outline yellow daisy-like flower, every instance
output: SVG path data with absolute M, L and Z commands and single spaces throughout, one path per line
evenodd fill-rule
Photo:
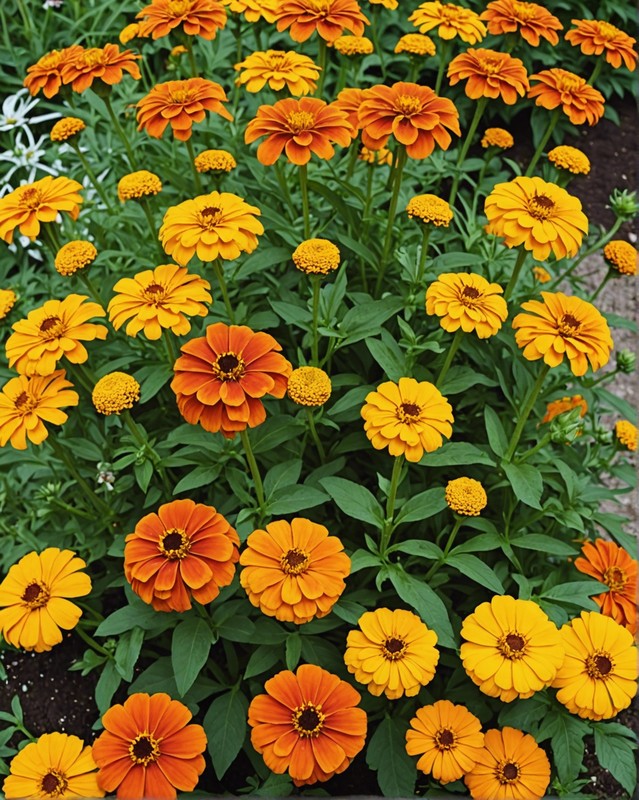
M 84 130 L 86 126 L 85 122 L 81 119 L 76 117 L 66 117 L 57 121 L 52 128 L 50 132 L 50 140 L 56 142 L 65 142 L 74 137 Z
M 197 155 L 194 160 L 194 165 L 199 173 L 217 172 L 218 173 L 227 173 L 236 168 L 237 163 L 232 154 L 224 150 L 214 149 L 210 149 L 202 152 Z
M 460 654 L 464 668 L 469 676 L 482 692 L 492 697 L 497 697 L 506 703 L 518 698 L 526 699 L 551 684 L 563 662 L 564 648 L 560 634 L 556 627 L 534 601 L 517 599 L 507 596 L 494 596 L 491 601 L 480 604 L 462 623 L 461 636 L 466 641 L 461 645 Z
M 522 348 L 524 357 L 531 361 L 542 359 L 550 367 L 558 367 L 567 356 L 573 374 L 580 377 L 586 373 L 589 361 L 594 372 L 608 363 L 613 345 L 609 327 L 606 320 L 592 304 L 579 298 L 561 293 L 541 292 L 543 302 L 534 300 L 523 303 L 522 308 L 529 314 L 519 313 L 511 323 L 516 331 L 515 337 L 517 345 Z
M 398 0 L 368 0 L 373 5 L 381 5 L 386 8 L 390 10 L 395 10 L 398 6 Z
M 497 184 L 485 201 L 485 211 L 488 221 L 485 232 L 502 237 L 506 246 L 511 248 L 523 245 L 525 249 L 532 252 L 537 261 L 546 261 L 551 252 L 559 259 L 574 256 L 580 248 L 584 234 L 588 234 L 588 220 L 583 212 L 580 200 L 553 183 L 549 183 L 537 177 L 530 178 L 521 176 L 509 182 Z
M 15 230 L 19 229 L 20 234 L 34 240 L 41 234 L 41 223 L 54 222 L 59 213 L 68 213 L 73 221 L 78 218 L 83 199 L 79 193 L 83 186 L 79 182 L 61 176 L 57 177 L 47 176 L 44 178 L 21 186 L 0 199 L 0 238 L 8 244 L 12 244 Z
M 576 175 L 579 174 L 588 175 L 591 168 L 590 161 L 584 152 L 574 147 L 563 145 L 565 146 L 558 146 L 549 151 L 547 155 L 550 162 L 556 167 Z
M 508 316 L 508 307 L 502 296 L 503 290 L 501 286 L 490 283 L 480 275 L 472 273 L 444 273 L 428 287 L 426 294 L 426 314 L 440 316 L 440 326 L 448 332 L 455 332 L 460 328 L 466 333 L 474 331 L 479 338 L 487 338 L 496 334 Z
M 481 483 L 477 480 L 465 477 L 462 477 L 448 482 L 445 492 L 445 498 L 448 505 L 451 510 L 458 514 L 466 516 L 479 516 L 481 512 L 487 504 L 487 495 Z
M 637 450 L 637 427 L 628 420 L 620 420 L 615 425 L 615 435 L 619 443 L 628 450 L 633 452 Z
M 457 36 L 470 45 L 478 44 L 487 34 L 487 29 L 480 19 L 479 15 L 467 8 L 452 4 L 446 4 L 436 1 L 422 3 L 408 18 L 421 33 L 426 33 L 435 29 L 441 39 L 450 40 Z
M 0 320 L 5 319 L 15 305 L 17 298 L 16 293 L 10 289 L 0 289 Z
M 223 0 L 224 5 L 233 13 L 244 14 L 245 19 L 249 22 L 254 23 L 262 19 L 269 23 L 273 23 L 277 17 L 276 11 L 277 11 L 278 0 Z
M 409 697 L 414 696 L 433 679 L 439 658 L 436 633 L 428 628 L 417 615 L 407 610 L 381 608 L 362 615 L 358 622 L 359 630 L 350 631 L 347 638 L 347 646 L 344 657 L 345 664 L 358 682 L 366 685 L 371 694 L 378 696 L 383 693 L 388 699 L 395 700 L 405 695 Z
M 369 164 L 380 165 L 386 165 L 391 166 L 393 161 L 393 153 L 388 148 L 383 147 L 378 150 L 371 150 L 365 146 L 362 146 L 358 156 L 359 159 Z
M 552 275 L 544 267 L 537 265 L 533 265 L 531 269 L 533 276 L 539 283 L 544 284 L 550 282 L 552 279 Z
M 326 239 L 314 238 L 302 242 L 295 250 L 292 255 L 292 259 L 297 269 L 308 274 L 319 274 L 326 275 L 335 270 L 339 267 L 341 258 L 339 248 L 334 244 Z
M 92 401 L 95 408 L 98 412 L 106 416 L 114 414 L 119 415 L 123 410 L 132 408 L 140 399 L 140 385 L 134 377 L 126 373 L 115 371 L 104 376 L 95 384 L 92 394 Z
M 293 370 L 288 380 L 287 393 L 290 399 L 298 405 L 314 407 L 324 405 L 331 396 L 332 388 L 330 377 L 320 368 L 309 366 L 304 366 Z
M 334 49 L 342 55 L 348 56 L 367 55 L 374 52 L 374 46 L 371 40 L 364 36 L 339 36 L 333 43 Z
M 156 195 L 162 191 L 162 184 L 160 178 L 155 174 L 146 170 L 140 170 L 126 175 L 121 178 L 118 184 L 118 196 L 121 202 L 140 199 L 144 197 Z
M 490 147 L 497 147 L 501 149 L 508 149 L 514 146 L 514 138 L 509 132 L 502 128 L 487 128 L 481 140 L 481 146 L 486 149 Z
M 314 92 L 317 87 L 317 82 L 321 69 L 308 56 L 292 51 L 268 50 L 253 53 L 233 68 L 241 73 L 236 80 L 236 84 L 244 87 L 251 93 L 260 92 L 266 84 L 274 91 L 278 92 L 286 88 L 294 96 L 303 96 Z
M 621 240 L 613 240 L 604 247 L 603 256 L 608 265 L 615 269 L 620 273 L 626 275 L 636 275 L 639 261 L 639 254 L 636 248 L 628 242 Z
M 413 197 L 407 204 L 406 209 L 408 216 L 412 219 L 416 218 L 425 224 L 433 224 L 438 227 L 448 227 L 454 216 L 454 214 L 448 202 L 437 196 L 430 194 L 423 194 Z
M 97 250 L 93 244 L 89 241 L 83 240 L 74 240 L 63 245 L 56 255 L 54 262 L 55 268 L 58 273 L 64 276 L 69 276 L 91 264 L 97 256 Z
M 444 437 L 449 438 L 452 434 L 452 423 L 454 419 L 451 405 L 433 384 L 425 381 L 419 382 L 412 378 L 401 377 L 398 384 L 390 381 L 377 386 L 377 390 L 368 394 L 360 415 L 365 419 L 365 433 L 375 449 L 387 448 L 392 456 L 404 455 L 409 462 L 418 462 L 426 452 L 433 452 L 442 446 Z
M 433 56 L 437 53 L 435 44 L 431 38 L 423 34 L 413 33 L 415 34 L 406 34 L 399 39 L 393 51 L 397 54 L 406 53 L 417 56 Z
M 553 688 L 558 688 L 557 699 L 571 712 L 583 718 L 595 720 L 610 719 L 629 706 L 637 691 L 637 648 L 629 631 L 611 618 L 598 612 L 582 611 L 579 617 L 564 625 L 560 632 L 566 652 L 565 658 L 552 683 Z

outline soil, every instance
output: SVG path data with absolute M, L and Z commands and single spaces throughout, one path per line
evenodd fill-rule
M 627 798 L 627 794 L 621 785 L 612 777 L 608 771 L 601 768 L 598 763 L 594 751 L 594 742 L 592 737 L 586 737 L 586 751 L 584 763 L 588 770 L 590 781 L 589 791 L 596 795 L 599 800 L 623 800 Z M 615 718 L 615 722 L 625 725 L 639 735 L 639 708 L 635 702 L 634 706 L 622 712 Z

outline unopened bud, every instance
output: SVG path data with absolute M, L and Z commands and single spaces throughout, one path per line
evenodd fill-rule
M 594 432 L 594 436 L 596 441 L 601 444 L 606 445 L 612 444 L 613 440 L 613 433 L 610 429 L 602 427 L 597 427 Z
M 628 349 L 619 350 L 616 357 L 617 369 L 624 374 L 631 374 L 636 369 L 636 353 Z
M 612 193 L 609 198 L 610 207 L 614 213 L 616 217 L 624 221 L 631 220 L 636 216 L 639 211 L 639 204 L 637 200 L 636 192 L 632 191 L 615 189 Z
M 557 415 L 550 423 L 550 433 L 551 441 L 557 444 L 570 444 L 583 434 L 583 421 L 581 415 L 581 408 L 577 407 L 567 412 Z

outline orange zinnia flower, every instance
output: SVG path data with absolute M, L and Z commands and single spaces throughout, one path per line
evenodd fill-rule
M 587 55 L 594 55 L 598 56 L 605 52 L 606 61 L 616 68 L 621 67 L 622 61 L 631 72 L 635 70 L 637 58 L 637 53 L 634 49 L 635 39 L 606 21 L 590 20 L 578 20 L 572 19 L 572 24 L 578 26 L 573 30 L 569 31 L 565 38 L 574 46 L 580 46 L 581 52 Z
M 360 128 L 358 114 L 360 106 L 366 96 L 366 91 L 358 88 L 344 88 L 339 93 L 336 100 L 332 104 L 333 108 L 337 108 L 346 114 L 347 118 L 353 129 L 351 135 L 355 139 Z
M 226 12 L 221 0 L 155 0 L 136 14 L 136 19 L 143 20 L 140 24 L 143 37 L 151 35 L 154 40 L 168 35 L 175 28 L 181 26 L 184 33 L 190 36 L 199 36 L 207 40 L 214 39 L 218 30 L 225 27 L 227 19 Z
M 591 576 L 609 587 L 609 591 L 593 597 L 604 615 L 610 617 L 626 628 L 634 635 L 637 630 L 637 612 L 636 605 L 637 583 L 637 561 L 614 542 L 597 539 L 594 543 L 588 542 L 582 546 L 583 557 L 576 558 L 574 565 L 581 572 Z
M 201 425 L 206 431 L 221 432 L 230 439 L 238 431 L 261 424 L 265 419 L 265 410 L 259 398 L 268 395 L 278 398 L 284 397 L 292 366 L 279 352 L 282 348 L 271 335 L 261 332 L 254 332 L 248 327 L 218 323 L 208 326 L 205 337 L 192 339 L 181 347 L 182 354 L 174 364 L 175 376 L 170 386 L 176 395 L 179 410 L 188 423 Z
M 473 45 L 481 41 L 486 35 L 487 31 L 478 14 L 467 8 L 452 4 L 444 4 L 437 0 L 433 2 L 426 2 L 421 4 L 412 14 L 409 19 L 421 33 L 427 33 L 436 28 L 438 36 L 445 40 L 450 40 L 458 36 L 466 43 Z
M 256 118 L 248 124 L 245 134 L 245 142 L 249 144 L 263 136 L 267 137 L 259 146 L 257 152 L 258 161 L 265 165 L 273 165 L 284 151 L 289 161 L 297 165 L 308 164 L 312 153 L 325 160 L 331 159 L 335 153 L 333 143 L 348 147 L 352 138 L 352 128 L 345 113 L 340 109 L 319 99 L 303 97 L 299 99 L 288 98 L 278 101 L 273 106 L 265 105 L 260 106 Z
M 413 83 L 399 82 L 390 86 L 378 85 L 368 89 L 359 109 L 358 116 L 364 145 L 375 151 L 385 146 L 391 134 L 401 144 L 406 146 L 406 152 L 411 158 L 423 159 L 432 154 L 436 144 L 446 151 L 452 142 L 448 129 L 461 136 L 458 112 L 450 99 L 439 97 L 431 88 Z
M 223 0 L 225 6 L 227 6 L 231 12 L 239 14 L 243 13 L 246 20 L 252 23 L 256 22 L 263 18 L 267 23 L 273 23 L 277 18 L 277 11 L 278 0 Z
M 315 665 L 302 665 L 296 672 L 282 671 L 265 683 L 265 694 L 255 697 L 249 707 L 248 722 L 251 727 L 251 744 L 263 756 L 266 766 L 274 773 L 281 774 L 287 771 L 297 786 L 328 780 L 334 775 L 343 772 L 364 746 L 367 726 L 366 713 L 357 706 L 361 698 L 360 694 L 345 681 Z
M 161 505 L 157 512 L 146 515 L 137 524 L 134 532 L 127 536 L 124 554 L 124 572 L 134 591 L 157 611 L 174 611 L 183 612 L 191 609 L 191 598 L 205 606 L 218 596 L 221 588 L 230 584 L 235 574 L 235 564 L 239 558 L 239 536 L 223 516 L 213 507 L 196 503 L 188 498 Z
M 320 37 L 331 43 L 347 30 L 358 37 L 364 33 L 364 25 L 369 24 L 369 20 L 362 12 L 356 0 L 281 0 L 276 12 L 277 26 L 278 32 L 290 28 L 290 37 L 297 42 L 305 42 L 316 30 Z
M 350 559 L 343 551 L 343 544 L 337 537 L 329 535 L 325 527 L 303 518 L 296 518 L 289 522 L 282 520 L 272 522 L 266 526 L 266 530 L 256 530 L 249 536 L 240 560 L 243 569 L 240 576 L 240 582 L 251 602 L 265 614 L 281 621 L 293 622 L 298 625 L 328 615 L 346 587 L 344 581 L 350 571 Z
M 554 47 L 559 41 L 556 31 L 564 29 L 562 23 L 544 7 L 532 2 L 522 2 L 518 0 L 491 0 L 487 5 L 480 18 L 487 22 L 488 32 L 494 35 L 498 35 L 518 32 L 529 45 L 536 47 L 540 45 L 540 37 L 550 42 Z
M 78 182 L 65 177 L 46 177 L 32 183 L 21 186 L 0 199 L 0 238 L 12 245 L 15 228 L 19 228 L 20 234 L 34 241 L 40 233 L 40 222 L 54 222 L 59 212 L 67 212 L 73 220 L 77 219 L 83 199 L 78 192 L 84 187 Z
M 190 140 L 193 122 L 203 122 L 207 111 L 213 111 L 231 122 L 233 117 L 222 104 L 228 100 L 223 88 L 217 83 L 197 77 L 184 80 L 170 81 L 158 84 L 144 97 L 137 104 L 138 131 L 145 129 L 152 138 L 161 138 L 166 128 L 170 124 L 175 138 L 182 141 Z
M 558 68 L 545 70 L 530 76 L 530 80 L 539 80 L 538 84 L 530 88 L 528 94 L 528 98 L 536 98 L 536 104 L 550 110 L 560 107 L 574 125 L 580 125 L 587 121 L 590 126 L 595 125 L 604 113 L 604 98 L 602 94 L 591 86 L 582 78 L 569 71 Z
M 545 414 L 541 421 L 541 425 L 550 422 L 556 417 L 561 414 L 571 411 L 576 408 L 580 408 L 580 417 L 584 418 L 588 410 L 588 406 L 586 400 L 580 395 L 566 396 L 560 399 L 548 403 Z
M 136 60 L 142 57 L 135 54 L 130 50 L 120 51 L 119 46 L 115 44 L 107 44 L 102 48 L 78 49 L 62 68 L 62 80 L 64 84 L 70 84 L 73 91 L 81 93 L 92 86 L 94 80 L 98 80 L 110 86 L 117 84 L 122 81 L 124 71 L 128 72 L 134 79 L 139 80 L 141 76 Z
M 34 64 L 27 68 L 27 75 L 24 80 L 24 85 L 29 91 L 31 95 L 35 95 L 42 89 L 45 96 L 50 99 L 58 93 L 62 84 L 62 69 L 69 63 L 74 60 L 76 54 L 82 52 L 82 46 L 75 45 L 61 50 L 54 50 L 44 55 Z
M 529 86 L 526 70 L 522 61 L 508 54 L 486 49 L 469 49 L 452 60 L 447 71 L 451 86 L 462 80 L 466 80 L 465 92 L 467 96 L 474 100 L 484 97 L 494 99 L 500 97 L 508 105 L 515 104 L 519 96 L 524 97 Z
M 93 744 L 92 755 L 99 768 L 97 784 L 109 794 L 117 791 L 117 797 L 126 800 L 148 798 L 155 800 L 175 800 L 177 790 L 188 793 L 195 788 L 205 767 L 203 755 L 207 742 L 204 729 L 198 724 L 188 724 L 193 716 L 186 706 L 163 693 L 152 694 L 136 693 L 129 696 L 125 702 L 111 707 L 102 717 L 104 731 Z

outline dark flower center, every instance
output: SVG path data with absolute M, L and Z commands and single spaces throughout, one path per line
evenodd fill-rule
M 383 656 L 388 660 L 395 661 L 401 659 L 404 655 L 407 647 L 405 642 L 401 639 L 393 637 L 389 637 L 383 644 Z
M 162 554 L 170 560 L 181 559 L 187 555 L 190 549 L 190 541 L 183 530 L 177 529 L 168 529 L 159 543 L 159 547 Z
M 21 597 L 22 601 L 30 608 L 33 609 L 45 606 L 50 598 L 50 594 L 47 587 L 43 584 L 42 584 L 35 581 L 26 587 Z
M 619 567 L 613 566 L 607 569 L 604 574 L 604 581 L 609 587 L 611 591 L 622 591 L 624 588 L 627 581 L 627 577 L 625 571 Z
M 586 672 L 590 678 L 597 680 L 605 680 L 613 672 L 614 664 L 609 653 L 602 651 L 596 651 L 595 653 L 587 657 L 585 663 Z
M 506 762 L 501 768 L 501 783 L 507 783 L 515 781 L 519 776 L 520 770 L 517 764 L 512 762 Z
M 202 227 L 210 231 L 215 229 L 220 223 L 222 216 L 222 211 L 219 207 L 211 206 L 210 207 L 206 207 L 199 212 L 199 220 Z
M 497 646 L 502 656 L 510 660 L 522 658 L 525 654 L 525 650 L 526 640 L 516 631 L 503 635 L 498 641 Z
M 514 634 L 510 634 L 506 637 L 506 641 L 509 647 L 513 650 L 518 651 L 523 649 L 525 643 L 522 637 L 518 635 Z
M 449 728 L 443 728 L 435 733 L 435 743 L 440 750 L 450 750 L 456 740 L 454 734 Z
M 481 292 L 473 286 L 465 286 L 461 293 L 461 300 L 464 305 L 470 306 L 474 306 L 474 301 L 481 296 Z
M 543 221 L 549 218 L 555 208 L 555 204 L 553 200 L 545 195 L 536 195 L 530 199 L 528 205 L 528 209 L 531 216 L 536 219 Z
M 28 392 L 22 391 L 14 401 L 15 408 L 20 412 L 25 413 L 31 410 L 37 406 L 37 402 L 26 393 Z
M 156 283 L 152 283 L 145 288 L 143 292 L 147 299 L 156 304 L 163 300 L 165 296 L 166 291 L 165 287 L 161 285 Z
M 401 423 L 407 423 L 415 421 L 418 419 L 422 409 L 417 405 L 413 403 L 402 403 L 397 409 L 397 417 Z
M 41 789 L 43 793 L 56 797 L 64 793 L 68 785 L 68 781 L 64 775 L 55 770 L 51 769 L 43 776 L 41 783 Z
M 558 328 L 561 335 L 567 337 L 571 337 L 577 334 L 581 326 L 580 321 L 570 314 L 564 314 L 560 320 Z
M 282 570 L 287 574 L 291 574 L 295 575 L 299 574 L 307 569 L 309 562 L 309 554 L 298 548 L 293 548 L 283 555 L 281 561 Z
M 39 330 L 45 339 L 50 340 L 61 336 L 63 332 L 63 327 L 62 320 L 57 316 L 51 316 L 44 319 L 40 325 Z
M 160 755 L 159 744 L 149 733 L 141 733 L 131 743 L 129 747 L 129 754 L 134 763 L 146 766 L 151 762 L 156 761 Z
M 220 354 L 217 358 L 216 362 L 212 365 L 213 371 L 218 378 L 223 381 L 234 380 L 238 380 L 244 375 L 245 367 L 245 362 L 238 354 L 228 352 Z
M 306 703 L 294 710 L 292 721 L 295 729 L 301 737 L 306 738 L 318 736 L 322 728 L 326 716 L 321 712 L 321 706 L 317 706 L 312 703 Z
M 226 355 L 218 358 L 218 364 L 222 370 L 226 372 L 230 372 L 238 366 L 239 362 L 235 355 Z

